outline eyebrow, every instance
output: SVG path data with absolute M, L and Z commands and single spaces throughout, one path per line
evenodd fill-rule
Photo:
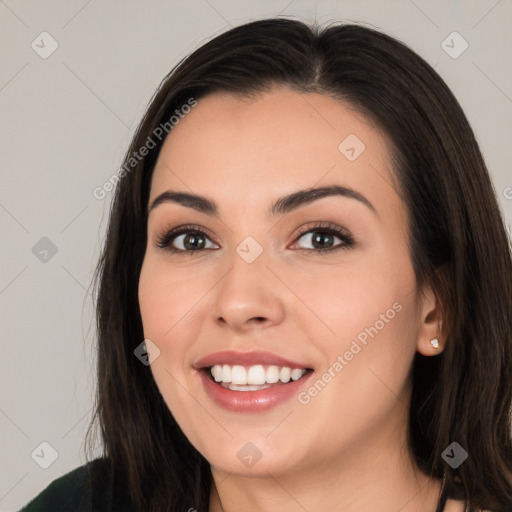
M 269 211 L 269 215 L 285 214 L 297 209 L 321 198 L 332 196 L 341 196 L 359 201 L 367 207 L 378 217 L 378 214 L 374 206 L 365 196 L 353 189 L 345 186 L 335 185 L 300 190 L 280 198 L 273 204 Z M 185 192 L 167 190 L 154 199 L 148 209 L 148 214 L 158 206 L 164 203 L 175 203 L 195 210 L 206 215 L 219 217 L 219 210 L 217 204 L 213 201 L 203 196 L 198 195 Z

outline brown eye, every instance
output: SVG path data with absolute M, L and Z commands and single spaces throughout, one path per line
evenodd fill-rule
M 162 236 L 158 237 L 157 246 L 170 252 L 175 253 L 196 253 L 201 252 L 205 249 L 212 249 L 211 245 L 208 245 L 208 241 L 212 243 L 207 234 L 202 230 L 196 227 L 183 226 L 167 232 Z
M 314 251 L 322 253 L 332 252 L 339 249 L 347 249 L 353 246 L 355 243 L 351 234 L 345 230 L 329 223 L 330 224 L 314 226 L 301 231 L 295 240 L 299 240 L 305 238 L 312 247 L 302 247 L 301 249 L 309 251 Z M 336 240 L 337 239 L 341 242 L 336 244 Z
M 326 253 L 332 252 L 341 249 L 347 249 L 353 246 L 355 242 L 351 234 L 346 230 L 333 224 L 328 223 L 302 229 L 295 241 L 296 244 L 299 239 L 305 238 L 312 247 L 299 247 L 300 250 L 304 250 L 309 252 Z M 200 254 L 206 249 L 215 249 L 215 244 L 211 240 L 208 234 L 197 226 L 182 226 L 169 231 L 158 237 L 157 247 L 173 253 L 188 253 L 189 255 Z

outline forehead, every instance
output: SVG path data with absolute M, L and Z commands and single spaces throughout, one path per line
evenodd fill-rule
M 271 198 L 303 188 L 334 184 L 350 186 L 388 207 L 398 200 L 393 188 L 388 147 L 384 136 L 374 124 L 349 105 L 324 95 L 279 89 L 248 99 L 224 93 L 216 93 L 198 100 L 198 104 L 176 124 L 165 140 L 153 174 L 150 201 L 166 189 L 188 191 L 214 198 L 220 205 L 242 201 L 255 207 L 266 208 Z

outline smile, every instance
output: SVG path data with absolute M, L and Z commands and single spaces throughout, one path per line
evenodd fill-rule
M 241 370 L 236 369 L 238 365 L 213 365 L 218 368 L 210 367 L 204 368 L 196 372 L 200 379 L 203 388 L 208 398 L 216 405 L 226 410 L 240 413 L 263 412 L 274 408 L 285 403 L 304 390 L 306 383 L 314 372 L 310 369 L 292 369 L 288 367 L 280 367 L 272 366 L 265 368 L 262 364 L 246 368 L 240 365 Z M 265 382 L 261 384 L 237 384 L 233 382 L 233 374 L 236 382 L 242 382 L 244 376 L 254 383 L 253 375 L 259 376 L 259 383 L 265 370 Z M 231 372 L 231 382 L 224 382 L 224 371 Z M 211 372 L 215 371 L 219 375 L 219 368 L 222 372 L 220 381 L 216 381 Z M 276 382 L 267 382 L 267 374 L 270 370 L 270 380 L 275 380 L 277 371 L 279 377 Z M 285 382 L 281 380 L 281 373 Z M 227 366 L 227 370 L 223 369 Z
M 213 379 L 224 387 L 228 389 L 240 391 L 251 391 L 268 388 L 273 384 L 287 384 L 291 380 L 296 381 L 302 377 L 307 371 L 307 369 L 302 369 L 286 367 L 281 367 L 274 365 L 255 365 L 247 367 L 239 365 L 218 364 L 211 366 L 210 371 Z

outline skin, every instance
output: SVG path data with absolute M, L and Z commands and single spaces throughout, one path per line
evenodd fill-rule
M 219 205 L 219 219 L 174 203 L 160 204 L 148 217 L 148 243 L 139 281 L 139 298 L 145 338 L 150 339 L 161 351 L 150 367 L 161 394 L 186 436 L 210 463 L 214 479 L 209 510 L 230 512 L 241 510 L 295 512 L 309 510 L 435 512 L 441 482 L 430 478 L 417 468 L 407 448 L 406 437 L 411 388 L 410 371 L 415 352 L 432 357 L 444 350 L 440 307 L 431 288 L 418 290 L 408 248 L 408 211 L 393 187 L 387 141 L 375 126 L 347 105 L 317 93 L 302 94 L 279 87 L 250 100 L 219 93 L 200 99 L 197 106 L 175 126 L 163 145 L 152 179 L 149 203 L 167 189 L 190 192 L 211 198 Z M 193 364 L 198 358 L 220 350 L 267 350 L 287 358 L 311 362 L 315 372 L 310 383 L 322 376 L 365 328 L 372 326 L 397 302 L 403 307 L 351 361 L 305 406 L 295 398 L 259 414 L 230 412 L 215 405 L 204 391 Z M 277 198 L 297 190 L 333 184 L 349 186 L 365 196 L 375 206 L 376 214 L 358 200 L 341 197 L 325 197 L 284 215 L 272 217 L 266 213 Z M 308 234 L 297 240 L 299 227 L 314 227 L 317 221 L 326 221 L 349 230 L 356 242 L 353 247 L 324 254 L 315 249 Z M 157 236 L 183 224 L 196 224 L 209 232 L 203 252 L 173 253 L 157 247 Z M 355 134 L 367 147 L 355 161 L 349 161 L 337 146 L 350 134 Z M 248 235 L 254 238 L 264 251 L 249 265 L 235 250 Z M 258 447 L 262 458 L 250 468 L 241 463 L 236 453 L 249 441 Z M 464 510 L 462 504 L 449 500 L 446 511 Z M 171 244 L 182 249 L 184 236 L 178 236 Z M 429 342 L 437 336 L 441 345 L 436 351 Z M 336 237 L 327 242 L 334 246 L 343 242 Z

